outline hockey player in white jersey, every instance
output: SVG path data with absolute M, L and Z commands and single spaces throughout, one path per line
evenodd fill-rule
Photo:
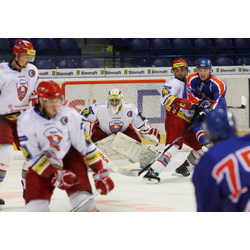
M 94 143 L 110 135 L 115 134 L 121 132 L 125 134 L 139 142 L 141 142 L 141 138 L 134 128 L 138 129 L 140 134 L 146 139 L 152 141 L 155 146 L 159 145 L 160 139 L 160 135 L 158 129 L 153 128 L 149 122 L 141 112 L 132 104 L 123 101 L 123 97 L 122 92 L 118 89 L 114 88 L 109 91 L 108 96 L 108 101 L 95 103 L 88 108 L 85 108 L 81 113 L 84 121 L 88 121 L 94 124 L 91 131 L 91 138 Z
M 94 171 L 93 176 L 96 188 L 101 190 L 101 194 L 105 195 L 114 188 L 114 184 L 108 174 L 108 170 L 103 169 L 102 161 L 98 150 L 87 134 L 84 124 L 80 115 L 72 108 L 62 105 L 63 98 L 62 91 L 58 84 L 52 81 L 44 82 L 39 83 L 37 91 L 38 95 L 38 104 L 21 114 L 17 122 L 18 128 L 18 134 L 23 152 L 30 167 L 26 177 L 26 187 L 25 200 L 27 205 L 28 211 L 49 211 L 49 203 L 55 187 L 66 190 L 68 196 L 72 207 L 76 207 L 91 195 L 92 191 L 87 171 L 87 165 Z M 95 200 L 91 199 L 88 203 L 81 207 L 78 211 L 96 211 Z
M 188 71 L 188 64 L 183 58 L 174 60 L 172 67 L 175 77 L 166 82 L 162 91 L 161 100 L 162 105 L 166 106 L 166 118 L 165 122 L 166 140 L 166 147 L 183 134 L 189 127 L 195 112 L 196 111 L 191 109 L 191 102 L 187 98 L 186 87 L 186 83 L 185 83 Z M 192 130 L 182 136 L 184 137 L 171 147 L 154 162 L 149 170 L 143 178 L 146 183 L 152 183 L 154 184 L 160 182 L 159 174 L 164 170 L 171 160 L 178 152 L 182 147 L 183 143 L 191 147 L 192 150 L 185 161 L 180 167 L 176 169 L 176 174 L 182 176 L 188 176 L 193 168 L 197 160 L 203 153 L 201 146 Z
M 0 128 L 1 126 L 0 135 L 0 186 L 3 181 L 9 164 L 13 158 L 14 155 L 13 142 L 18 149 L 20 147 L 16 129 L 16 121 L 20 112 L 29 108 L 30 100 L 36 96 L 34 93 L 37 87 L 38 77 L 38 71 L 35 65 L 28 63 L 34 61 L 36 52 L 30 41 L 18 40 L 15 44 L 13 50 L 13 60 L 10 62 L 4 62 L 0 64 Z M 0 198 L 0 210 L 5 201 Z
M 141 137 L 151 141 L 156 146 L 158 146 L 160 139 L 160 135 L 158 129 L 153 128 L 149 122 L 142 113 L 132 104 L 123 101 L 123 94 L 119 89 L 113 88 L 108 93 L 107 101 L 95 103 L 81 112 L 84 121 L 91 122 L 92 127 L 91 130 L 91 139 L 96 143 L 97 147 L 109 157 L 119 159 L 123 158 L 127 159 L 131 162 L 140 162 L 140 167 L 143 168 L 156 157 L 157 153 L 148 146 L 142 144 Z

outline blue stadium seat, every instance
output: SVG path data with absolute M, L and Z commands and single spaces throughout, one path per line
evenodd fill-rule
M 215 60 L 215 65 L 218 66 L 234 66 L 234 62 L 231 58 L 225 57 L 220 57 Z
M 100 68 L 100 66 L 98 62 L 96 60 L 92 59 L 84 59 L 86 60 L 82 60 L 81 63 L 81 68 Z
M 112 41 L 113 45 L 124 46 L 126 46 L 130 44 L 131 42 L 131 38 L 113 38 Z
M 54 62 L 50 60 L 46 59 L 39 59 L 41 60 L 37 60 L 35 63 L 36 67 L 39 69 L 55 69 L 56 67 Z
M 55 57 L 57 55 L 57 51 L 55 41 L 53 39 L 49 38 L 40 38 L 36 39 L 35 47 L 37 51 L 37 56 L 42 56 Z
M 138 51 L 145 51 L 150 50 L 150 44 L 148 40 L 149 39 L 139 38 L 134 38 L 136 39 L 132 39 L 131 46 L 132 53 L 134 53 Z
M 244 55 L 249 54 L 250 57 L 250 38 L 236 38 L 235 40 L 234 38 L 234 42 L 235 52 L 237 54 Z
M 209 38 L 197 38 L 195 39 L 194 40 L 194 49 L 197 56 L 207 58 L 213 61 L 214 59 L 215 53 L 213 48 L 211 39 Z
M 243 57 L 245 56 L 238 58 L 236 62 L 236 65 L 250 65 L 250 57 Z
M 234 60 L 235 58 L 235 49 L 233 44 L 233 40 L 230 38 L 216 38 L 215 41 L 215 51 L 217 55 L 221 56 L 225 56 L 230 58 Z
M 4 38 L 0 38 L 0 54 L 2 57 L 5 56 L 12 55 L 12 48 L 11 50 L 9 42 L 8 40 Z
M 4 56 L 0 56 L 0 63 L 5 62 L 6 62 L 6 58 Z
M 162 58 L 158 58 L 153 61 L 152 66 L 159 67 L 171 67 L 172 65 L 170 61 L 166 59 Z
M 173 44 L 174 54 L 179 56 L 186 55 L 192 56 L 194 51 L 191 42 L 191 40 L 187 38 L 177 38 L 173 40 Z
M 81 49 L 79 47 L 77 40 L 73 38 L 60 38 L 58 42 L 58 55 L 63 56 L 81 56 Z
M 131 47 L 132 55 L 135 56 L 134 59 L 136 66 L 145 67 L 149 67 L 152 65 L 151 58 L 151 51 L 150 44 L 148 39 L 140 38 L 134 38 L 131 43 Z
M 170 40 L 166 38 L 156 38 L 152 40 L 152 46 L 153 54 L 156 55 L 172 55 L 173 53 L 173 48 L 172 48 Z
M 58 62 L 58 67 L 61 68 L 78 68 L 78 63 L 76 61 L 69 59 L 63 59 Z

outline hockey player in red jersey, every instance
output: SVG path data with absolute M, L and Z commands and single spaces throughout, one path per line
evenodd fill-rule
M 16 121 L 20 113 L 30 107 L 30 99 L 35 97 L 34 91 L 36 90 L 38 78 L 38 71 L 35 65 L 28 63 L 34 61 L 36 52 L 30 42 L 25 40 L 17 40 L 13 49 L 13 59 L 10 63 L 4 62 L 0 64 L 0 128 L 1 126 L 0 135 L 0 186 L 4 179 L 7 171 L 7 169 L 9 164 L 13 158 L 14 154 L 13 143 L 19 148 L 19 142 L 16 130 Z M 5 201 L 0 198 L 0 210 Z
M 32 108 L 22 113 L 18 119 L 18 134 L 23 153 L 30 167 L 26 177 L 26 187 L 25 200 L 27 205 L 28 211 L 39 211 L 44 212 L 49 211 L 49 205 L 55 186 L 66 191 L 72 207 L 76 207 L 91 195 L 92 191 L 87 171 L 87 165 L 94 171 L 93 177 L 96 188 L 101 190 L 101 194 L 105 195 L 114 188 L 114 184 L 112 180 L 109 176 L 108 170 L 103 169 L 102 161 L 98 150 L 87 134 L 84 124 L 79 113 L 67 106 L 61 105 L 63 101 L 62 90 L 55 82 L 51 81 L 47 82 L 44 81 L 39 84 L 37 89 L 38 97 L 38 103 Z M 95 199 L 91 199 L 88 203 L 81 207 L 78 211 L 96 211 Z
M 244 136 L 236 136 L 236 122 L 232 113 L 224 109 L 216 109 L 209 112 L 204 123 L 204 130 L 207 137 L 213 144 L 209 151 L 202 156 L 194 169 L 194 173 L 192 179 L 195 189 L 196 203 L 198 212 L 250 212 L 250 139 L 250 135 L 248 134 Z
M 165 122 L 166 140 L 166 147 L 187 131 L 191 123 L 196 110 L 191 108 L 191 102 L 187 99 L 186 86 L 186 79 L 188 72 L 188 64 L 183 58 L 174 60 L 172 67 L 175 77 L 166 82 L 162 91 L 162 95 L 161 99 L 162 105 L 166 105 L 166 118 Z M 201 145 L 198 141 L 193 131 L 191 130 L 183 136 L 183 138 L 176 143 L 156 160 L 143 178 L 146 183 L 157 183 L 160 181 L 159 174 L 164 171 L 167 165 L 182 147 L 183 143 L 191 147 L 192 150 L 183 164 L 176 169 L 176 173 L 173 175 L 185 176 L 189 176 L 197 159 L 202 155 Z

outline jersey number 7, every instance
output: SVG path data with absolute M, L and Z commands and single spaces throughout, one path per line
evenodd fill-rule
M 235 154 L 231 154 L 218 163 L 216 165 L 213 170 L 212 175 L 215 180 L 219 183 L 223 180 L 224 175 L 225 173 L 226 180 L 231 193 L 229 197 L 230 198 L 232 202 L 236 203 L 238 200 L 241 194 L 246 192 L 247 188 L 246 187 L 242 187 L 239 172 L 239 164 L 241 164 L 246 171 L 250 173 L 250 148 L 249 146 L 235 152 Z

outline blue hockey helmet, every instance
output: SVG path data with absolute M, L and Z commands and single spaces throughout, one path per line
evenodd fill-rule
M 236 123 L 234 115 L 229 111 L 225 109 L 215 109 L 217 110 L 212 110 L 208 113 L 205 121 L 203 125 L 205 133 L 208 137 L 211 142 L 215 142 L 226 139 L 231 137 L 236 136 Z
M 199 59 L 197 62 L 197 63 L 196 67 L 199 68 L 210 69 L 212 68 L 212 64 L 210 60 L 211 59 Z

